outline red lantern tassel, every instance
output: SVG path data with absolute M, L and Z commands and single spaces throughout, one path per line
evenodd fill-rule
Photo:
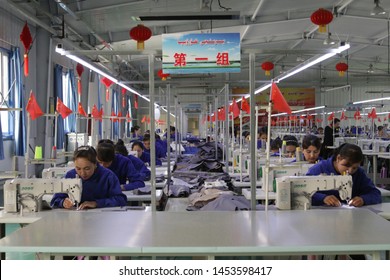
M 79 78 L 78 80 L 77 88 L 78 90 L 78 95 L 82 96 L 81 95 L 82 89 L 81 83 L 81 81 Z
M 109 90 L 107 87 L 106 92 L 106 100 L 108 103 L 109 99 Z
M 126 101 L 124 96 L 123 98 L 122 96 L 122 108 L 125 108 L 126 102 L 124 101 Z
M 29 65 L 28 58 L 28 54 L 26 54 L 28 53 L 24 54 L 24 73 L 25 77 L 28 77 L 29 73 Z

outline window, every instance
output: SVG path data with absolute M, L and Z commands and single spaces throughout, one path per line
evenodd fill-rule
M 9 90 L 9 57 L 8 53 L 1 49 L 0 50 L 0 110 L 2 134 L 3 139 L 12 139 L 13 136 L 14 120 L 13 116 L 15 112 L 8 109 L 13 108 L 13 99 L 10 95 Z
M 62 78 L 63 102 L 65 105 L 73 111 L 75 111 L 74 104 L 77 104 L 77 98 L 72 85 L 72 76 L 71 76 L 69 71 L 67 71 L 62 73 Z M 64 121 L 64 129 L 65 133 L 71 132 L 75 132 L 75 118 L 73 114 L 69 115 Z

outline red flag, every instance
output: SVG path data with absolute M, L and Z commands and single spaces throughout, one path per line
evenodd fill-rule
M 382 122 L 381 121 L 380 117 L 377 118 L 378 122 Z
M 83 116 L 87 117 L 88 116 L 83 107 L 81 102 L 79 102 L 78 105 L 78 113 Z
M 233 116 L 234 118 L 238 117 L 240 113 L 240 108 L 239 110 L 238 104 L 237 104 L 235 99 L 233 99 L 232 108 Z
M 316 122 L 319 123 L 323 121 L 322 119 L 316 119 Z
M 374 107 L 370 113 L 368 113 L 368 118 L 374 119 L 373 120 L 377 118 L 377 115 L 376 110 Z
M 64 104 L 61 99 L 57 97 L 57 104 L 56 109 L 57 111 L 62 117 L 64 119 L 70 115 L 73 111 L 71 109 L 64 105 Z
M 273 81 L 271 88 L 271 100 L 273 104 L 273 108 L 277 111 L 282 113 L 286 113 L 291 114 L 291 109 L 290 107 L 283 96 L 283 95 L 280 90 L 274 82 Z
M 349 119 L 345 116 L 345 112 L 343 110 L 341 114 L 340 120 L 346 120 Z
M 120 122 L 123 120 L 122 117 L 122 113 L 120 110 L 117 115 L 117 121 Z
M 245 111 L 248 115 L 250 112 L 250 106 L 248 102 L 246 100 L 244 96 L 241 101 L 241 110 Z
M 215 122 L 216 120 L 216 114 L 214 113 L 211 117 L 211 122 Z
M 327 120 L 329 121 L 332 121 L 334 118 L 334 112 L 333 112 L 328 116 Z
M 143 116 L 142 121 L 141 119 L 141 123 L 144 123 L 146 120 L 146 116 Z
M 132 122 L 131 117 L 129 112 L 127 112 L 126 116 L 127 122 L 131 122 L 131 120 Z
M 26 108 L 27 112 L 29 113 L 32 120 L 34 120 L 39 117 L 43 115 L 45 115 L 44 114 L 38 104 L 34 95 L 32 91 L 30 91 L 30 95 Z
M 307 115 L 307 120 L 309 120 L 309 121 L 314 119 L 314 116 L 312 115 Z
M 354 114 L 354 119 L 356 120 L 360 120 L 361 119 L 361 115 L 359 110 L 357 110 Z
M 117 122 L 117 120 L 116 115 L 114 111 L 112 111 L 111 114 L 111 118 L 110 118 L 112 122 Z
M 103 110 L 102 109 L 99 111 L 96 106 L 97 105 L 93 105 L 92 111 L 91 114 L 93 118 L 97 120 L 102 121 Z
M 134 97 L 134 105 L 135 109 L 138 109 L 138 97 L 136 94 Z
M 218 120 L 224 121 L 226 120 L 225 115 L 225 109 L 223 106 L 218 112 Z
M 150 124 L 150 117 L 147 117 L 146 120 L 147 123 Z

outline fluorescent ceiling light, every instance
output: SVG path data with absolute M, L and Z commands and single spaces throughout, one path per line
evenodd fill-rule
M 324 106 L 319 106 L 317 107 L 309 108 L 293 111 L 291 112 L 293 113 L 297 113 L 310 111 L 314 110 L 323 109 L 326 107 Z
M 280 116 L 287 115 L 287 113 L 279 113 L 277 114 L 273 114 L 270 116 L 275 117 Z
M 389 112 L 380 112 L 376 114 L 379 115 L 390 114 L 390 110 Z
M 370 13 L 370 15 L 374 16 L 378 15 L 382 15 L 386 14 L 386 12 L 380 5 L 379 7 L 379 3 L 380 1 L 378 0 L 374 0 L 375 6 L 373 9 Z
M 353 104 L 357 104 L 368 103 L 372 102 L 381 101 L 390 100 L 390 97 L 386 97 L 382 98 L 379 98 L 367 100 L 365 100 L 353 102 Z
M 131 88 L 122 82 L 101 70 L 90 63 L 82 59 L 77 56 L 70 54 L 69 54 L 62 48 L 57 46 L 56 48 L 56 52 L 67 57 L 72 60 L 88 68 L 96 73 L 109 79 L 116 84 L 121 87 L 134 94 L 135 94 L 150 103 L 150 99 L 144 96 L 135 90 Z M 166 112 L 167 112 L 167 110 L 161 107 L 156 103 L 155 102 L 155 107 L 159 107 Z M 170 114 L 174 117 L 176 116 L 175 115 L 171 113 Z
M 276 81 L 279 82 L 302 71 L 321 62 L 342 52 L 350 48 L 350 44 L 345 44 L 335 49 L 331 49 L 330 52 L 319 56 L 316 56 L 291 69 L 285 73 L 275 78 Z
M 157 14 L 157 13 L 141 15 L 137 17 L 142 21 L 180 21 L 203 20 L 240 20 L 240 12 L 232 12 L 230 11 L 226 12 L 222 11 L 220 12 L 189 12 L 171 13 Z
M 337 90 L 351 87 L 351 85 L 347 84 L 349 85 L 347 85 L 336 87 L 326 89 L 325 92 L 327 92 Z

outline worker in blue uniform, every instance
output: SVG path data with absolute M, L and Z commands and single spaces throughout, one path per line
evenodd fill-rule
M 143 143 L 139 141 L 134 141 L 132 147 L 132 151 L 136 151 L 138 155 L 138 158 L 142 160 L 143 162 L 148 164 L 149 166 L 151 165 L 151 161 L 150 154 L 144 150 L 144 147 Z M 156 157 L 156 166 L 161 166 L 163 162 Z
M 119 181 L 113 172 L 99 165 L 97 161 L 97 154 L 94 148 L 89 146 L 81 146 L 74 152 L 73 161 L 74 159 L 75 168 L 66 173 L 65 178 L 76 178 L 77 175 L 82 181 L 82 191 L 80 203 L 77 208 L 81 210 L 89 208 L 115 207 L 120 206 L 125 206 L 127 203 L 127 199 L 121 190 Z M 55 208 L 66 208 L 68 209 L 74 207 L 74 202 L 64 193 L 60 193 L 54 195 L 50 205 Z
M 155 144 L 155 154 L 157 159 L 165 158 L 166 156 L 166 149 L 163 148 L 160 143 L 156 141 Z M 142 140 L 144 148 L 144 152 L 146 152 L 150 154 L 150 147 L 151 143 L 150 138 L 150 134 L 146 134 L 143 136 L 143 140 Z M 164 152 L 165 150 L 165 154 Z
M 120 154 L 129 158 L 132 162 L 136 170 L 139 172 L 141 176 L 143 181 L 147 181 L 150 180 L 151 175 L 151 171 L 149 170 L 144 162 L 136 156 L 129 154 L 128 150 L 124 144 L 123 140 L 119 139 L 115 145 L 115 153 Z M 110 139 L 109 141 L 113 143 Z
M 141 177 L 139 173 L 135 168 L 130 159 L 126 157 L 119 154 L 115 154 L 115 148 L 113 144 L 102 141 L 99 141 L 97 148 L 97 159 L 100 164 L 104 167 L 110 169 L 118 177 L 120 184 L 122 190 L 126 191 L 145 187 L 145 184 Z
M 382 202 L 380 192 L 373 183 L 370 178 L 368 178 L 365 172 L 360 166 L 363 159 L 363 153 L 359 146 L 352 144 L 346 143 L 335 149 L 333 156 L 316 164 L 309 169 L 307 175 L 316 175 L 325 174 L 329 175 L 333 174 L 337 175 L 348 174 L 352 176 L 352 199 L 346 202 L 351 206 L 360 207 L 364 205 L 378 204 Z M 312 198 L 312 205 L 316 206 L 321 205 L 325 205 L 337 207 L 341 205 L 341 200 L 337 190 L 329 190 L 327 191 L 317 191 Z

